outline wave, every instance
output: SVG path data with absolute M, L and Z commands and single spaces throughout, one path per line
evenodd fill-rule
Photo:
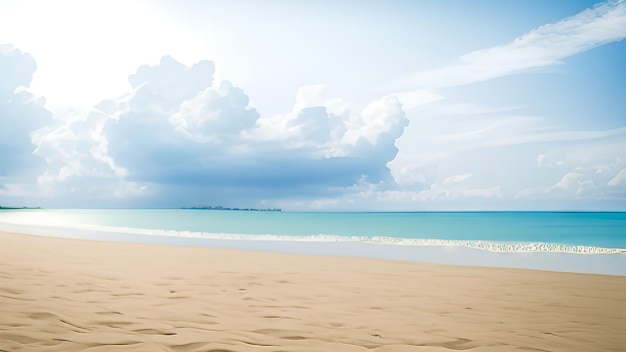
M 39 214 L 35 218 L 31 212 L 16 212 L 10 214 L 6 214 L 0 219 L 0 223 L 16 225 L 21 228 L 26 227 L 33 228 L 33 232 L 41 234 L 44 228 L 50 228 L 108 233 L 188 238 L 216 240 L 259 241 L 308 242 L 324 242 L 363 243 L 380 245 L 432 247 L 462 247 L 498 253 L 515 253 L 544 252 L 578 254 L 626 254 L 626 248 L 613 248 L 543 242 L 510 242 L 483 240 L 425 239 L 417 238 L 403 238 L 387 236 L 358 236 L 323 234 L 311 235 L 246 234 L 242 233 L 221 233 L 124 227 L 99 225 L 77 222 L 75 218 L 58 214 L 51 215 Z
M 324 234 L 299 236 L 293 235 L 255 234 L 220 233 L 204 232 L 151 229 L 94 225 L 80 226 L 86 230 L 102 232 L 155 236 L 176 237 L 215 240 L 262 241 L 311 242 L 350 242 L 385 245 L 432 247 L 463 247 L 499 253 L 514 253 L 547 252 L 575 254 L 626 254 L 626 248 L 611 248 L 540 242 L 503 242 L 480 240 L 417 239 L 413 238 L 401 238 L 385 236 L 347 236 Z

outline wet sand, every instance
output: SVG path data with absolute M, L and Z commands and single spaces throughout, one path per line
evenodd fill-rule
M 366 258 L 285 254 L 235 250 L 78 240 L 0 233 L 0 351 L 201 351 L 205 352 L 250 351 L 479 351 L 623 351 L 626 344 L 626 276 L 591 275 L 530 270 L 439 265 Z

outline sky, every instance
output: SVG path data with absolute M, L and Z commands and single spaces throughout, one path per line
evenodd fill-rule
M 395 1 L 354 0 L 112 1 L 24 1 L 0 0 L 0 205 L 63 208 L 110 208 L 215 206 L 273 208 L 295 211 L 592 210 L 626 211 L 626 40 L 626 1 L 489 0 Z

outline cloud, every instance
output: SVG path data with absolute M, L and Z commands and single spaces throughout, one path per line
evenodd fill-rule
M 51 122 L 52 114 L 44 108 L 45 99 L 37 97 L 28 90 L 31 81 L 36 68 L 36 64 L 33 58 L 27 53 L 23 53 L 9 45 L 0 45 L 0 98 L 0 177 L 9 176 L 1 183 L 17 183 L 26 182 L 36 172 L 41 170 L 43 160 L 34 157 L 32 152 L 36 149 L 31 140 L 31 133 Z M 13 189 L 22 189 L 16 185 Z
M 456 183 L 463 181 L 471 177 L 473 175 L 470 173 L 465 173 L 467 174 L 463 174 L 447 177 L 445 178 L 443 182 L 444 185 Z
M 530 187 L 531 188 L 525 188 L 517 192 L 515 196 L 514 195 L 514 199 L 522 199 L 531 197 L 535 196 L 538 192 L 538 190 L 534 188 Z
M 583 174 L 574 172 L 569 172 L 564 175 L 562 179 L 554 185 L 548 187 L 543 191 L 546 193 L 551 193 L 559 191 L 564 192 L 570 193 L 574 193 L 576 197 L 581 197 L 587 195 L 596 188 L 595 184 Z
M 500 186 L 497 186 L 485 188 L 463 189 L 450 189 L 436 185 L 435 185 L 429 190 L 420 191 L 416 196 L 416 198 L 422 201 L 433 201 L 437 200 L 441 201 L 446 200 L 455 200 L 480 197 L 489 199 L 490 198 L 502 198 L 503 196 L 502 190 Z
M 469 171 L 473 176 L 471 181 L 478 190 L 492 184 L 499 184 L 504 194 L 516 194 L 515 198 L 551 197 L 561 199 L 586 196 L 605 197 L 608 193 L 605 187 L 616 167 L 615 158 L 624 158 L 626 130 L 623 126 L 601 130 L 574 130 L 565 125 L 555 125 L 550 118 L 519 113 L 524 106 L 487 106 L 483 103 L 457 102 L 438 93 L 441 89 L 481 82 L 504 76 L 525 73 L 556 64 L 568 57 L 626 37 L 626 6 L 623 0 L 604 2 L 566 19 L 539 27 L 506 44 L 471 52 L 458 58 L 456 62 L 438 69 L 425 71 L 406 78 L 396 87 L 420 93 L 424 97 L 435 97 L 412 111 L 411 124 L 396 144 L 399 149 L 397 156 L 388 165 L 396 183 L 414 191 L 424 191 L 432 198 L 439 197 L 442 192 L 435 192 L 441 175 L 454 175 Z M 584 179 L 563 178 L 566 172 L 580 173 Z M 454 185 L 453 179 L 449 179 L 447 186 Z
M 553 143 L 564 142 L 581 142 L 608 139 L 617 139 L 626 137 L 626 126 L 607 130 L 568 130 L 562 127 L 550 126 L 547 119 L 529 116 L 522 116 L 502 118 L 502 116 L 496 116 L 491 118 L 485 117 L 479 120 L 466 120 L 457 125 L 465 128 L 458 132 L 452 130 L 434 135 L 430 137 L 435 144 L 442 144 L 455 145 L 457 150 L 481 149 L 526 144 L 549 142 Z M 439 122 L 434 125 L 439 126 Z
M 607 185 L 611 178 L 617 174 L 620 170 L 626 166 L 626 138 L 608 138 L 594 143 L 568 144 L 558 146 L 542 147 L 550 151 L 543 154 L 543 162 L 537 166 L 546 171 L 553 168 L 553 172 L 563 172 L 557 170 L 570 170 L 574 172 L 582 173 L 599 185 Z
M 35 61 L 30 54 L 21 52 L 10 45 L 0 44 L 0 74 L 3 78 L 0 82 L 0 102 L 5 103 L 12 99 L 16 92 L 16 88 L 21 86 L 26 87 L 30 85 L 34 73 L 36 69 L 36 65 Z
M 406 189 L 401 186 L 381 183 L 372 183 L 362 178 L 356 185 L 336 191 L 340 194 L 330 197 L 322 196 L 313 200 L 305 199 L 283 201 L 279 206 L 307 210 L 318 210 L 322 209 L 327 211 L 349 209 L 356 206 L 364 210 L 386 210 L 391 211 L 407 209 L 432 211 L 437 210 L 452 210 L 465 209 L 468 204 L 477 204 L 487 209 L 495 207 L 504 195 L 500 186 L 476 188 L 466 187 L 448 187 L 448 185 L 434 184 L 431 189 L 419 190 Z
M 192 99 L 184 101 L 177 112 L 170 116 L 169 122 L 173 125 L 175 129 L 193 140 L 200 142 L 207 142 L 214 141 L 225 142 L 224 139 L 238 136 L 241 132 L 252 128 L 260 116 L 255 109 L 248 109 L 249 99 L 242 89 L 235 87 L 228 81 L 223 81 L 218 89 L 205 89 Z
M 264 118 L 250 103 L 250 99 L 244 90 L 227 81 L 213 83 L 213 64 L 207 60 L 188 68 L 169 57 L 164 57 L 156 67 L 143 66 L 128 78 L 133 92 L 100 103 L 88 115 L 64 119 L 58 126 L 45 129 L 36 134 L 37 153 L 49 163 L 49 170 L 39 177 L 40 186 L 52 190 L 63 184 L 70 190 L 83 189 L 86 194 L 96 195 L 99 183 L 102 189 L 108 189 L 107 196 L 150 197 L 154 199 L 177 198 L 182 194 L 180 201 L 198 204 L 232 203 L 244 199 L 272 199 L 281 197 L 318 196 L 329 194 L 338 188 L 352 186 L 362 178 L 373 182 L 383 182 L 391 180 L 386 164 L 396 156 L 395 141 L 403 132 L 408 120 L 397 97 L 385 97 L 373 101 L 358 113 L 351 112 L 348 104 L 337 98 L 321 99 L 323 86 L 306 86 L 299 90 L 292 112 Z M 117 185 L 114 190 L 106 187 Z
M 429 89 L 457 86 L 474 83 L 508 75 L 517 74 L 542 67 L 558 64 L 564 58 L 608 43 L 622 40 L 626 35 L 626 6 L 623 0 L 605 2 L 555 23 L 539 27 L 517 38 L 513 42 L 503 45 L 476 51 L 461 56 L 458 63 L 444 68 L 422 72 L 410 77 L 404 81 L 404 86 L 417 87 L 423 87 Z
M 626 168 L 624 168 L 607 183 L 607 185 L 613 187 L 617 187 L 626 186 Z
M 582 199 L 613 200 L 618 199 L 625 200 L 626 196 L 622 186 L 626 185 L 624 181 L 625 175 L 626 160 L 624 152 L 626 148 L 626 140 L 622 139 L 614 140 L 609 139 L 590 144 L 576 144 L 550 148 L 549 152 L 540 154 L 538 159 L 542 161 L 537 166 L 542 179 L 543 186 L 535 187 L 528 187 L 517 192 L 515 199 L 560 199 L 565 200 Z M 556 183 L 544 185 L 551 179 L 556 179 Z
M 372 101 L 359 113 L 353 113 L 342 100 L 337 98 L 325 100 L 321 98 L 323 85 L 303 86 L 298 92 L 295 105 L 291 112 L 259 119 L 254 130 L 248 136 L 253 140 L 279 142 L 284 149 L 299 149 L 310 153 L 315 156 L 326 158 L 345 157 L 366 158 L 374 162 L 382 162 L 383 166 L 396 155 L 395 140 L 400 137 L 409 122 L 401 104 L 395 96 L 388 96 Z
M 111 154 L 111 138 L 107 132 L 111 124 L 117 123 L 121 115 L 132 113 L 146 116 L 164 114 L 179 106 L 186 99 L 195 97 L 197 90 L 212 85 L 213 63 L 205 60 L 189 68 L 178 63 L 170 57 L 164 57 L 159 65 L 154 67 L 142 66 L 129 79 L 133 92 L 116 99 L 105 100 L 88 112 L 70 112 L 68 116 L 57 116 L 56 122 L 33 133 L 33 142 L 37 147 L 33 154 L 44 158 L 48 165 L 45 171 L 41 173 L 37 179 L 37 184 L 45 197 L 52 198 L 73 193 L 74 200 L 79 202 L 87 200 L 120 199 L 127 201 L 133 197 L 151 195 L 156 187 L 148 187 L 148 183 L 129 179 L 129 169 L 120 165 Z M 143 138 L 142 143 L 151 143 L 160 135 L 159 131 L 153 129 L 146 131 L 137 131 L 135 136 L 129 135 L 125 144 L 137 137 Z
M 164 56 L 160 61 L 159 65 L 155 66 L 151 66 L 145 65 L 138 68 L 135 74 L 130 75 L 128 80 L 133 90 L 143 85 L 149 86 L 153 94 L 163 97 L 170 102 L 179 104 L 183 101 L 192 98 L 197 94 L 212 85 L 215 69 L 213 61 L 204 60 L 199 62 L 188 68 L 170 56 Z
M 396 183 L 409 187 L 429 188 L 435 181 L 438 172 L 448 175 L 470 173 L 489 184 L 498 183 L 513 195 L 532 184 L 544 188 L 550 186 L 546 181 L 554 183 L 559 171 L 558 179 L 563 176 L 563 171 L 572 170 L 581 166 L 585 168 L 585 174 L 597 185 L 606 184 L 609 168 L 617 159 L 626 160 L 626 129 L 622 127 L 605 130 L 569 130 L 563 126 L 557 126 L 547 118 L 527 116 L 509 116 L 493 115 L 468 118 L 464 115 L 446 116 L 431 116 L 426 110 L 414 116 L 406 132 L 396 143 L 399 153 L 388 165 Z
M 508 112 L 522 108 L 518 106 L 514 107 L 494 107 L 486 106 L 474 103 L 469 103 L 450 103 L 446 105 L 439 106 L 429 109 L 429 113 L 434 116 L 441 115 L 480 115 Z
M 445 99 L 445 97 L 439 94 L 434 93 L 426 90 L 413 90 L 415 91 L 398 92 L 400 93 L 388 94 L 391 96 L 395 96 L 400 102 L 404 110 L 407 111 Z
M 606 2 L 565 20 L 537 28 L 507 44 L 468 53 L 446 68 L 422 72 L 404 81 L 405 92 L 384 95 L 356 106 L 339 97 L 327 97 L 323 83 L 299 88 L 291 107 L 271 116 L 257 110 L 248 91 L 228 81 L 216 81 L 214 63 L 205 60 L 189 66 L 165 55 L 156 66 L 143 65 L 130 75 L 128 93 L 100 102 L 88 113 L 76 112 L 42 124 L 32 119 L 37 113 L 26 113 L 24 106 L 44 113 L 43 102 L 26 90 L 35 69 L 33 57 L 12 51 L 11 64 L 0 63 L 0 69 L 9 67 L 10 80 L 0 82 L 0 109 L 22 111 L 32 125 L 4 133 L 21 152 L 16 154 L 1 145 L 0 194 L 33 192 L 3 170 L 19 170 L 18 161 L 33 169 L 31 176 L 43 196 L 74 199 L 76 204 L 105 199 L 112 205 L 172 206 L 218 204 L 240 206 L 268 205 L 288 208 L 391 209 L 504 208 L 512 204 L 509 194 L 519 198 L 564 200 L 623 196 L 626 127 L 620 126 L 596 130 L 555 125 L 549 118 L 532 116 L 518 103 L 495 104 L 460 101 L 442 95 L 437 90 L 527 72 L 560 63 L 564 58 L 626 37 L 626 13 L 623 1 Z M 267 90 L 280 88 L 267 81 Z M 1 120 L 2 126 L 13 126 Z
M 337 156 L 344 156 L 348 154 L 340 145 L 340 139 L 348 130 L 347 123 L 351 116 L 351 112 L 340 99 L 331 99 L 326 101 L 322 97 L 323 85 L 303 86 L 297 91 L 295 103 L 291 111 L 285 114 L 279 114 L 269 117 L 263 117 L 258 120 L 254 129 L 248 133 L 251 140 L 280 143 L 284 149 L 309 149 L 312 153 L 328 157 Z
M 93 112 L 86 117 L 77 119 L 58 120 L 56 124 L 33 132 L 33 141 L 38 147 L 33 153 L 44 158 L 48 164 L 47 171 L 38 178 L 38 184 L 44 190 L 50 191 L 60 183 L 66 183 L 77 189 L 82 182 L 91 188 L 97 179 L 111 182 L 124 177 L 127 173 L 126 169 L 117 165 L 115 161 L 108 155 L 108 138 L 102 133 L 107 117 L 99 112 Z
M 542 166 L 543 163 L 546 158 L 546 155 L 544 154 L 539 154 L 537 157 L 537 165 L 538 167 Z

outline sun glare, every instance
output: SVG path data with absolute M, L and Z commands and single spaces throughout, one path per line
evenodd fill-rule
M 174 53 L 179 61 L 190 64 L 207 56 L 197 34 L 189 32 L 182 24 L 174 22 L 143 3 L 138 1 L 116 3 L 112 2 L 56 1 L 25 1 L 13 3 L 0 19 L 0 42 L 10 43 L 21 50 L 32 54 L 37 62 L 37 68 L 31 87 L 35 94 L 46 96 L 49 106 L 91 106 L 104 98 L 118 96 L 129 90 L 127 76 L 144 64 L 157 64 L 162 56 Z

